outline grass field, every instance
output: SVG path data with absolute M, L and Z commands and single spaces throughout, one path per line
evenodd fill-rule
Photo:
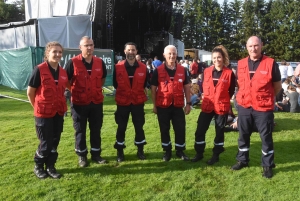
M 65 117 L 64 129 L 58 150 L 59 156 L 56 166 L 58 170 L 64 176 L 59 180 L 50 179 L 40 180 L 34 175 L 33 170 L 34 165 L 33 156 L 38 144 L 34 127 L 33 110 L 29 103 L 0 97 L 0 200 L 84 200 L 176 200 L 295 200 L 300 200 L 299 194 L 300 190 L 300 114 L 280 113 L 275 113 L 275 120 L 277 124 L 274 131 L 275 157 L 276 168 L 272 179 L 266 179 L 261 176 L 260 158 L 261 154 L 261 142 L 258 134 L 254 132 L 251 138 L 250 167 L 234 172 L 229 169 L 235 162 L 235 156 L 237 152 L 237 143 L 238 133 L 232 132 L 225 134 L 225 151 L 220 157 L 220 161 L 213 166 L 209 166 L 205 163 L 210 157 L 212 152 L 214 133 L 214 126 L 210 127 L 207 133 L 207 146 L 204 159 L 198 163 L 185 162 L 175 157 L 175 152 L 170 162 L 162 162 L 163 153 L 160 143 L 160 137 L 158 124 L 156 116 L 152 112 L 152 103 L 148 101 L 145 107 L 146 123 L 144 127 L 147 141 L 145 148 L 147 160 L 143 161 L 138 160 L 136 156 L 136 148 L 134 144 L 134 129 L 131 121 L 128 125 L 126 140 L 125 161 L 120 164 L 116 162 L 116 151 L 113 147 L 115 140 L 116 125 L 114 121 L 114 112 L 116 108 L 113 97 L 105 97 L 104 108 L 104 122 L 102 130 L 102 156 L 110 162 L 104 165 L 98 165 L 90 161 L 89 167 L 80 169 L 77 165 L 77 157 L 74 151 L 74 133 L 71 117 Z M 187 147 L 186 154 L 192 158 L 195 154 L 193 148 L 196 121 L 200 111 L 199 108 L 194 110 L 187 116 L 186 141 Z M 0 85 L 0 94 L 27 100 L 26 92 L 13 90 Z M 174 146 L 174 135 L 172 131 L 172 140 Z

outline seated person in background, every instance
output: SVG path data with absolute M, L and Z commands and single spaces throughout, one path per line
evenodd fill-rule
M 290 78 L 286 78 L 284 82 L 282 83 L 282 87 L 285 93 L 287 91 L 287 87 L 290 85 L 291 81 L 291 79 Z
M 228 114 L 227 121 L 226 125 L 224 129 L 224 132 L 237 131 L 238 131 L 237 123 L 238 117 L 233 113 L 232 106 L 231 106 Z
M 288 91 L 286 95 L 287 95 L 286 97 L 286 101 L 288 101 L 290 105 L 290 109 L 289 112 L 294 113 L 299 113 L 300 111 L 300 107 L 298 103 L 299 93 L 297 92 L 295 87 L 291 85 L 287 87 Z
M 191 100 L 192 106 L 197 105 L 200 101 L 201 97 L 200 96 L 201 94 L 198 83 L 198 79 L 192 79 L 191 88 L 190 90 L 191 94 Z
M 300 85 L 299 86 L 298 81 L 295 76 L 292 76 L 291 79 L 291 84 L 295 87 L 299 87 Z

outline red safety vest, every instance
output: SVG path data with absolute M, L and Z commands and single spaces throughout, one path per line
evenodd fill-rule
M 100 58 L 93 56 L 93 63 L 91 73 L 91 75 L 89 75 L 83 62 L 82 61 L 82 56 L 81 54 L 77 56 L 72 58 L 74 69 L 74 73 L 73 77 L 71 81 L 71 92 L 72 102 L 77 105 L 87 105 L 91 103 L 92 102 L 95 104 L 99 104 L 103 102 L 104 97 L 102 91 L 102 77 L 103 73 L 102 66 L 102 61 Z
M 34 106 L 34 116 L 39 117 L 45 118 L 49 118 L 54 117 L 57 113 L 62 116 L 67 111 L 67 107 L 65 98 L 64 93 L 68 79 L 66 71 L 62 67 L 58 67 L 59 72 L 59 76 L 57 85 L 49 69 L 47 62 L 43 62 L 38 66 L 40 73 L 41 80 L 41 84 L 36 90 Z
M 147 97 L 144 90 L 144 85 L 147 78 L 146 74 L 147 68 L 143 63 L 139 62 L 138 61 L 139 67 L 136 68 L 135 73 L 133 77 L 132 86 L 131 86 L 128 74 L 125 67 L 125 60 L 115 65 L 116 66 L 115 71 L 116 69 L 116 80 L 118 84 L 116 91 L 115 102 L 116 100 L 117 105 L 126 106 L 130 105 L 131 103 L 134 105 L 143 104 L 146 100 L 147 102 Z
M 191 75 L 195 75 L 198 74 L 198 63 L 194 62 L 192 63 L 190 69 L 191 67 L 190 71 Z
M 254 75 L 250 81 L 248 62 L 248 58 L 245 58 L 239 61 L 238 62 L 238 81 L 239 89 L 236 98 L 238 104 L 245 108 L 253 107 L 252 108 L 258 111 L 272 111 L 274 108 L 274 98 L 275 94 L 272 79 L 272 68 L 274 60 L 268 57 L 263 55 L 262 59 Z
M 201 106 L 202 111 L 206 113 L 209 113 L 213 111 L 217 114 L 223 115 L 228 113 L 230 109 L 230 99 L 229 90 L 231 83 L 231 79 L 232 71 L 228 68 L 224 66 L 222 70 L 222 72 L 221 77 L 220 77 L 216 86 L 214 86 L 213 79 L 213 71 L 215 67 L 213 66 L 212 66 L 204 70 L 203 92 L 203 98 Z
M 159 107 L 166 108 L 170 106 L 173 102 L 174 107 L 183 107 L 184 105 L 184 87 L 183 83 L 186 78 L 185 71 L 184 67 L 177 65 L 175 75 L 172 82 L 165 68 L 165 64 L 163 64 L 158 67 L 157 66 L 158 78 L 158 87 L 156 97 L 156 106 Z

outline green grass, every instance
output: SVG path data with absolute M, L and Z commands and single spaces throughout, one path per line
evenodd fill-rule
M 212 154 L 214 127 L 210 127 L 207 133 L 207 148 L 202 161 L 196 163 L 186 162 L 176 158 L 174 153 L 170 162 L 163 162 L 158 123 L 156 117 L 152 112 L 152 105 L 149 100 L 145 107 L 146 123 L 144 127 L 147 141 L 145 148 L 147 160 L 143 161 L 137 160 L 134 142 L 134 129 L 131 121 L 128 125 L 126 140 L 125 161 L 119 165 L 116 161 L 116 151 L 113 147 L 115 140 L 116 125 L 114 121 L 114 112 L 116 108 L 113 97 L 105 97 L 104 108 L 104 122 L 102 130 L 102 156 L 110 162 L 104 165 L 98 165 L 91 162 L 88 168 L 78 168 L 77 163 L 77 157 L 74 151 L 74 133 L 71 117 L 65 118 L 64 129 L 58 150 L 59 156 L 56 166 L 58 171 L 64 175 L 59 181 L 48 178 L 44 180 L 37 179 L 33 173 L 33 156 L 38 144 L 34 127 L 33 110 L 29 103 L 14 100 L 0 97 L 0 200 L 115 200 L 285 200 L 299 200 L 300 150 L 300 114 L 280 113 L 275 113 L 275 120 L 277 124 L 273 135 L 275 146 L 275 162 L 277 166 L 274 170 L 274 178 L 266 179 L 261 176 L 260 160 L 261 156 L 261 142 L 258 134 L 254 132 L 251 138 L 250 167 L 234 172 L 230 170 L 230 166 L 236 163 L 235 156 L 237 152 L 237 143 L 238 133 L 226 133 L 225 146 L 226 151 L 220 156 L 220 161 L 213 166 L 209 166 L 205 163 Z M 191 110 L 191 115 L 186 116 L 187 124 L 186 133 L 187 149 L 185 153 L 192 158 L 194 154 L 193 145 L 197 119 L 200 109 Z M 16 91 L 0 85 L 0 94 L 7 95 L 27 100 L 26 91 Z M 172 130 L 172 140 L 174 146 L 174 135 Z

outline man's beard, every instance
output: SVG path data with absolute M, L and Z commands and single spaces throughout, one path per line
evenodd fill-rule
M 127 54 L 126 57 L 128 60 L 134 60 L 135 59 L 135 55 L 133 54 Z

